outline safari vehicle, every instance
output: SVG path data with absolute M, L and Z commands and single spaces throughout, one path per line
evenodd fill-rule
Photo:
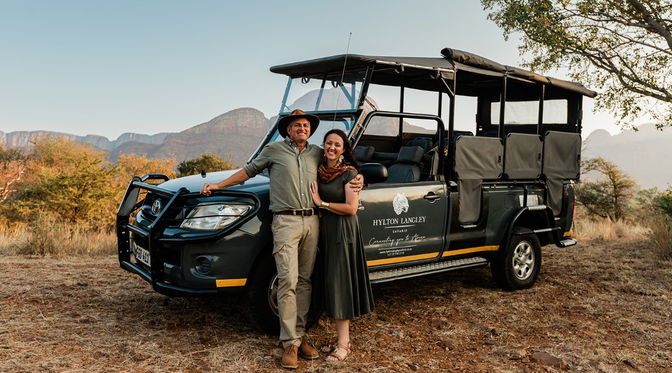
M 377 283 L 490 264 L 495 282 L 505 289 L 525 289 L 535 284 L 542 264 L 541 246 L 552 244 L 562 248 L 576 244 L 571 231 L 574 206 L 573 183 L 579 179 L 582 103 L 583 96 L 594 97 L 596 93 L 580 85 L 504 65 L 470 53 L 446 48 L 438 58 L 340 55 L 270 67 L 272 72 L 289 76 L 278 117 L 300 108 L 321 117 L 321 124 L 309 140 L 320 143 L 326 131 L 339 127 L 348 133 L 367 184 L 362 191 L 359 217 L 371 282 Z M 204 182 L 218 182 L 236 171 L 224 171 L 172 179 L 160 174 L 132 178 L 117 215 L 118 253 L 121 267 L 146 279 L 157 292 L 167 295 L 227 294 L 248 292 L 254 317 L 264 329 L 277 333 L 275 265 L 271 253 L 272 243 L 268 177 L 261 175 L 208 197 L 198 194 Z M 274 126 L 250 158 L 254 158 L 265 144 L 282 139 Z

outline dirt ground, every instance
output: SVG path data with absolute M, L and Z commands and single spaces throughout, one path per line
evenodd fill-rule
M 486 372 L 672 372 L 672 262 L 658 262 L 644 244 L 584 242 L 573 248 L 560 249 L 549 246 L 543 249 L 544 261 L 540 278 L 532 289 L 509 293 L 496 288 L 487 268 L 436 275 L 373 286 L 377 310 L 353 323 L 353 353 L 345 362 L 301 361 L 299 372 L 361 371 L 366 372 L 411 371 Z M 0 372 L 70 371 L 189 372 L 280 371 L 276 338 L 257 332 L 246 316 L 242 299 L 202 299 L 168 298 L 153 292 L 143 280 L 120 269 L 114 257 L 75 259 L 34 259 L 18 257 L 0 257 Z M 308 333 L 318 347 L 335 340 L 334 323 L 324 318 Z

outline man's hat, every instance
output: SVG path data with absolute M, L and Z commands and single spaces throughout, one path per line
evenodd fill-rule
M 287 137 L 287 126 L 293 121 L 300 118 L 305 118 L 310 122 L 311 128 L 310 137 L 314 133 L 319 124 L 319 118 L 314 115 L 305 113 L 305 112 L 299 109 L 295 109 L 288 116 L 284 117 L 279 121 L 277 126 L 279 132 L 282 137 Z

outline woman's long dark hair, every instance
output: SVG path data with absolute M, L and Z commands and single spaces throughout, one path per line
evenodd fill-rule
M 344 156 L 344 162 L 348 165 L 353 166 L 359 173 L 359 168 L 354 155 L 351 143 L 348 139 L 347 134 L 343 130 L 339 129 L 330 129 L 325 135 L 323 139 L 323 147 L 327 137 L 332 134 L 337 134 L 342 139 L 344 147 L 343 158 Z M 322 162 L 326 165 L 326 156 Z

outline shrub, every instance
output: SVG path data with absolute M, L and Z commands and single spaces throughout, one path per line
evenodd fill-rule
M 665 191 L 658 194 L 653 198 L 652 203 L 654 207 L 667 216 L 672 217 L 672 186 Z
M 181 162 L 177 167 L 179 177 L 187 176 L 197 174 L 203 171 L 209 172 L 233 169 L 234 165 L 228 160 L 222 158 L 214 154 L 206 153 L 201 156 L 201 157 Z

